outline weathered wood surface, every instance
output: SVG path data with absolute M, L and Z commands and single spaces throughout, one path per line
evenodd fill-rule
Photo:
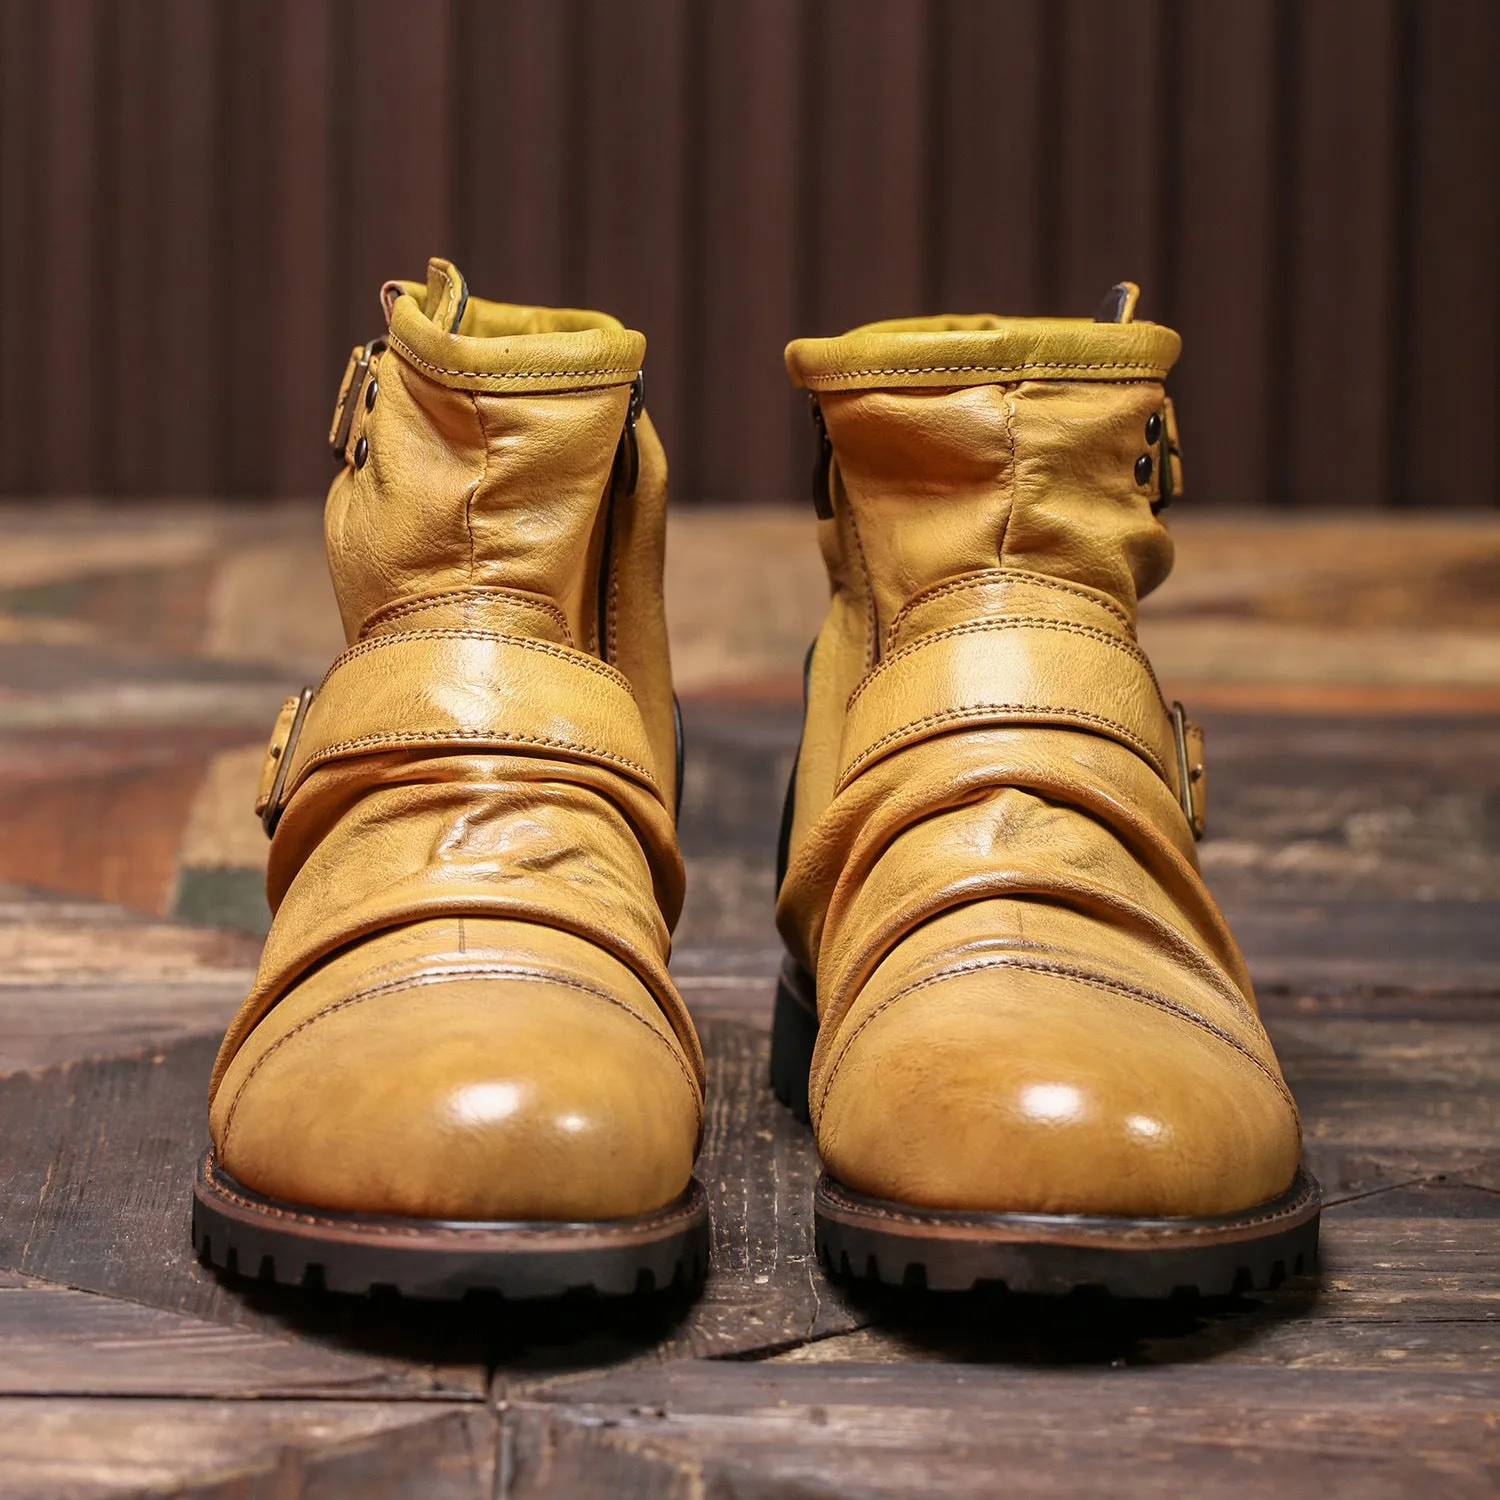
M 434 1500 L 490 1500 L 495 1492 L 496 1420 L 482 1405 L 435 1412 L 425 1406 L 377 1401 L 212 1401 L 115 1398 L 105 1401 L 43 1397 L 0 1400 L 0 1493 L 7 1500 L 47 1500 L 164 1493 L 200 1500 L 285 1500 L 289 1497 L 371 1497 L 420 1496 Z
M 1263 528 L 1228 529 L 1150 627 L 1179 681 L 1225 680 L 1248 696 L 1207 696 L 1212 810 L 1202 863 L 1244 943 L 1328 1199 L 1319 1276 L 1222 1304 L 869 1297 L 831 1286 L 810 1255 L 811 1142 L 764 1086 L 777 941 L 771 918 L 776 817 L 796 740 L 801 577 L 771 573 L 793 530 L 771 516 L 678 532 L 675 646 L 689 682 L 721 686 L 686 703 L 688 758 L 682 828 L 690 890 L 673 962 L 709 1058 L 709 1113 L 699 1170 L 713 1202 L 712 1274 L 701 1300 L 438 1308 L 223 1285 L 193 1261 L 187 1238 L 189 1179 L 206 1134 L 204 1086 L 219 1034 L 247 984 L 259 945 L 247 932 L 185 925 L 166 913 L 215 910 L 242 929 L 264 921 L 261 836 L 240 811 L 262 749 L 267 703 L 326 663 L 331 619 L 309 516 L 245 520 L 211 512 L 70 530 L 65 548 L 33 521 L 0 554 L 0 694 L 1 844 L 0 989 L 0 1496 L 168 1491 L 196 1496 L 767 1496 L 1163 1493 L 1304 1496 L 1492 1493 L 1500 1470 L 1500 935 L 1500 717 L 1484 709 L 1495 644 L 1490 533 L 1439 534 L 1383 532 L 1345 567 L 1332 528 L 1307 527 L 1287 568 L 1272 572 Z M 1266 712 L 1276 689 L 1352 682 L 1342 713 Z M 1346 620 L 1409 632 L 1365 676 Z M 1447 694 L 1436 716 L 1394 713 L 1412 684 Z M 294 596 L 280 613 L 259 605 L 273 589 Z
M 1494 1379 L 1457 1374 L 1238 1368 L 1208 1373 L 1191 1364 L 1168 1369 L 1084 1371 L 935 1365 L 692 1365 L 569 1385 L 550 1405 L 527 1403 L 512 1413 L 512 1496 L 749 1496 L 1083 1494 L 1380 1495 L 1489 1496 L 1495 1491 Z

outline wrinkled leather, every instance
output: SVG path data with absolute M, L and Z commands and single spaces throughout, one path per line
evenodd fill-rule
M 928 1208 L 1128 1215 L 1204 1215 L 1252 1207 L 1289 1187 L 1300 1155 L 1300 1127 L 1233 937 L 1201 880 L 1167 705 L 1135 636 L 1137 602 L 1169 574 L 1173 543 L 1160 517 L 1162 453 L 1147 444 L 1147 419 L 1170 420 L 1161 383 L 1180 349 L 1176 334 L 1154 324 L 982 318 L 895 321 L 788 346 L 788 370 L 817 397 L 832 445 L 831 518 L 818 524 L 833 597 L 810 660 L 807 710 L 778 924 L 791 953 L 815 975 L 819 1022 L 809 1099 L 821 1157 L 840 1182 L 879 1197 Z M 1156 461 L 1143 484 L 1136 463 L 1147 452 Z
M 210 1126 L 220 1165 L 244 1185 L 281 1200 L 349 1211 L 484 1220 L 591 1220 L 650 1212 L 686 1188 L 701 1127 L 703 1068 L 697 1035 L 665 967 L 684 882 L 674 823 L 675 733 L 662 592 L 666 459 L 644 412 L 636 424 L 640 469 L 633 495 L 611 478 L 645 339 L 602 314 L 508 306 L 471 298 L 448 262 L 432 261 L 427 283 L 388 283 L 389 337 L 370 365 L 375 397 L 357 396 L 346 452 L 365 451 L 335 478 L 326 507 L 327 556 L 349 645 L 318 688 L 286 767 L 266 886 L 275 917 L 252 990 L 227 1032 L 211 1081 Z

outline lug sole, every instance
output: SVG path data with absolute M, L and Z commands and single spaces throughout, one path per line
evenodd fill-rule
M 1273 1201 L 1235 1214 L 1203 1218 L 1138 1218 L 926 1210 L 862 1195 L 823 1173 L 814 1194 L 816 1251 L 827 1273 L 843 1279 L 940 1291 L 965 1291 L 984 1286 L 1055 1296 L 1094 1287 L 1124 1298 L 1157 1299 L 1192 1293 L 1211 1298 L 1276 1287 L 1289 1276 L 1310 1272 L 1316 1260 L 1321 1201 L 1317 1180 L 1300 1168 L 1289 1190 Z M 809 1072 L 818 1028 L 813 977 L 788 955 L 778 979 L 771 1044 L 771 1086 L 777 1098 L 803 1123 L 809 1123 Z
M 1123 1298 L 1158 1299 L 1176 1296 L 1222 1297 L 1277 1287 L 1290 1276 L 1310 1273 L 1316 1261 L 1321 1203 L 1320 1186 L 1301 1168 L 1289 1189 L 1277 1199 L 1241 1212 L 1201 1218 L 1144 1218 L 923 1210 L 862 1195 L 823 1174 L 814 1193 L 817 1257 L 830 1274 L 847 1279 L 941 1291 L 967 1291 L 987 1286 L 1019 1293 L 1061 1295 L 1089 1287 Z
M 696 1178 L 674 1203 L 639 1217 L 583 1223 L 438 1221 L 415 1218 L 365 1216 L 280 1203 L 245 1188 L 218 1167 L 211 1147 L 203 1157 L 195 1180 L 192 1225 L 193 1244 L 201 1262 L 231 1275 L 328 1292 L 358 1294 L 392 1290 L 411 1299 L 456 1300 L 472 1292 L 492 1293 L 509 1300 L 529 1300 L 585 1291 L 613 1297 L 695 1288 L 707 1275 L 710 1220 L 706 1196 Z

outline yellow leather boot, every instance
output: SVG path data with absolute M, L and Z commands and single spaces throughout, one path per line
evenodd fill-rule
M 666 460 L 639 398 L 644 338 L 606 315 L 472 300 L 454 267 L 434 259 L 426 283 L 389 283 L 382 294 L 390 332 L 351 356 L 331 434 L 343 467 L 328 496 L 325 528 L 330 569 L 349 644 L 317 688 L 286 704 L 270 743 L 257 808 L 272 834 L 267 891 L 275 917 L 254 986 L 224 1039 L 210 1086 L 211 1144 L 197 1181 L 193 1233 L 202 1258 L 241 1273 L 356 1292 L 380 1285 L 427 1297 L 487 1287 L 518 1298 L 589 1286 L 611 1294 L 699 1279 L 707 1265 L 707 1202 L 691 1173 L 702 1121 L 703 1058 L 665 964 L 684 885 L 675 829 L 678 742 L 662 601 Z
M 1044 1293 L 1095 1284 L 1130 1297 L 1267 1285 L 1313 1262 L 1319 1190 L 1300 1166 L 1300 1121 L 1261 1023 L 1243 960 L 1198 871 L 1204 792 L 1201 734 L 1163 696 L 1135 634 L 1137 601 L 1167 577 L 1174 551 L 1159 512 L 1181 482 L 1174 421 L 1161 385 L 1180 348 L 1175 332 L 1133 319 L 1136 288 L 1122 283 L 1101 322 L 954 317 L 881 323 L 788 346 L 788 370 L 811 394 L 826 440 L 816 492 L 833 601 L 809 658 L 805 728 L 785 821 L 778 923 L 790 952 L 777 1001 L 772 1084 L 811 1123 L 825 1169 L 815 1197 L 819 1254 L 830 1270 L 949 1290 L 987 1281 Z

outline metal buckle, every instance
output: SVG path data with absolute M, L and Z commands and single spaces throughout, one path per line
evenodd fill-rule
M 278 744 L 274 739 L 266 754 L 277 760 L 277 768 L 265 807 L 261 814 L 262 825 L 268 839 L 274 835 L 282 813 L 281 801 L 290 764 L 309 708 L 315 696 L 315 690 L 309 685 L 302 689 L 284 744 Z
M 1206 815 L 1204 785 L 1206 773 L 1202 753 L 1202 731 L 1195 725 L 1190 725 L 1181 701 L 1173 701 L 1170 713 L 1176 749 L 1179 777 L 1179 801 L 1195 840 L 1201 840 L 1205 832 Z M 1196 741 L 1196 754 L 1189 747 L 1189 739 Z
M 346 384 L 340 400 L 336 422 L 330 440 L 330 446 L 335 456 L 342 461 L 346 456 L 346 450 L 359 399 L 374 356 L 387 348 L 387 340 L 381 336 L 368 342 L 353 356 Z

